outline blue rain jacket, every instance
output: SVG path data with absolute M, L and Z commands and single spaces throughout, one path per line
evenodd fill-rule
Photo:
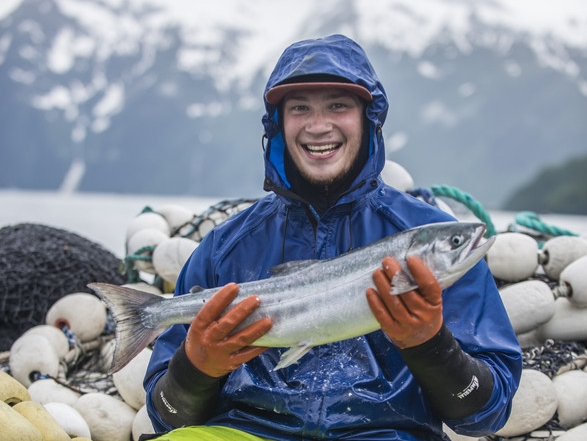
M 188 292 L 192 286 L 219 287 L 230 282 L 243 282 L 270 277 L 270 267 L 292 260 L 331 258 L 394 233 L 426 223 L 452 220 L 448 214 L 383 183 L 379 175 L 386 160 L 381 128 L 389 108 L 386 94 L 364 52 L 352 40 L 336 35 L 327 38 L 296 43 L 285 50 L 269 80 L 266 90 L 290 77 L 317 73 L 337 75 L 368 88 L 374 98 L 366 110 L 370 134 L 370 157 L 346 194 L 320 218 L 308 212 L 301 201 L 291 194 L 284 169 L 284 143 L 278 123 L 278 109 L 267 102 L 263 122 L 267 136 L 265 151 L 266 189 L 274 190 L 248 209 L 228 219 L 207 235 L 184 266 L 176 286 L 176 296 Z M 207 424 L 229 426 L 268 438 L 284 440 L 317 439 L 381 440 L 449 440 L 442 432 L 442 421 L 431 409 L 397 349 L 381 330 L 365 336 L 315 347 L 297 363 L 277 371 L 271 371 L 286 348 L 270 349 L 230 374 L 223 385 L 214 415 Z M 496 431 L 506 423 L 521 373 L 521 356 L 519 346 L 486 263 L 482 260 L 460 280 L 443 293 L 443 311 L 445 323 L 465 351 L 489 365 L 494 378 L 494 390 L 488 403 L 474 414 L 462 419 L 444 422 L 454 430 L 468 436 L 479 436 Z M 156 381 L 165 371 L 171 357 L 185 338 L 188 325 L 173 325 L 158 338 L 145 379 L 148 409 L 156 431 L 171 430 L 153 408 L 150 396 Z

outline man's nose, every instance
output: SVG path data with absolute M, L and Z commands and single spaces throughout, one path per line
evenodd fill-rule
M 306 126 L 306 130 L 310 133 L 315 134 L 319 134 L 330 131 L 332 128 L 332 124 L 330 120 L 324 112 L 320 111 L 314 111 L 308 120 Z

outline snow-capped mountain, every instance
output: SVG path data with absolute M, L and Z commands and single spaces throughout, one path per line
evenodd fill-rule
M 212 2 L 179 0 L 1 0 L 0 15 L 0 187 L 219 196 L 250 196 L 262 194 L 262 92 L 267 76 L 285 46 L 300 39 L 341 32 L 357 40 L 370 55 L 392 103 L 384 131 L 390 158 L 402 164 L 422 187 L 438 184 L 453 185 L 470 193 L 489 207 L 496 207 L 516 188 L 544 167 L 587 152 L 587 4 L 582 0 L 374 0 L 296 0 L 219 0 Z

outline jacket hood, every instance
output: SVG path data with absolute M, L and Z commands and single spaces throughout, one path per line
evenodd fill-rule
M 329 37 L 300 41 L 287 47 L 279 59 L 266 85 L 263 96 L 274 86 L 290 82 L 296 77 L 317 76 L 337 77 L 365 88 L 371 93 L 372 99 L 367 105 L 365 112 L 368 123 L 369 139 L 369 156 L 365 165 L 354 182 L 377 178 L 385 163 L 385 148 L 381 128 L 387 115 L 388 103 L 386 93 L 365 52 L 356 42 L 342 35 L 333 35 Z M 262 118 L 266 139 L 264 149 L 266 181 L 270 181 L 275 186 L 289 191 L 290 185 L 285 173 L 284 158 L 285 144 L 279 121 L 279 105 L 269 103 L 264 97 L 266 112 Z

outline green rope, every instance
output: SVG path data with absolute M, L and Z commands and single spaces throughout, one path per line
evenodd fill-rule
M 476 217 L 486 224 L 486 236 L 490 237 L 496 234 L 496 230 L 488 212 L 483 207 L 480 203 L 469 194 L 458 189 L 457 188 L 444 185 L 435 185 L 430 189 L 434 196 L 441 197 L 449 197 L 466 206 L 470 210 L 471 210 Z
M 128 279 L 128 283 L 135 283 L 139 281 L 139 271 L 135 267 L 134 261 L 139 261 L 152 262 L 152 254 L 155 249 L 155 246 L 150 246 L 145 246 L 137 250 L 134 254 L 130 254 L 124 257 L 124 258 L 121 262 L 121 266 L 120 270 L 121 274 L 126 274 Z M 149 254 L 142 254 L 147 253 Z
M 539 216 L 533 212 L 526 211 L 516 214 L 515 218 L 515 222 L 520 225 L 531 229 L 550 236 L 579 236 L 578 234 L 565 229 L 560 228 L 547 224 L 540 220 Z

